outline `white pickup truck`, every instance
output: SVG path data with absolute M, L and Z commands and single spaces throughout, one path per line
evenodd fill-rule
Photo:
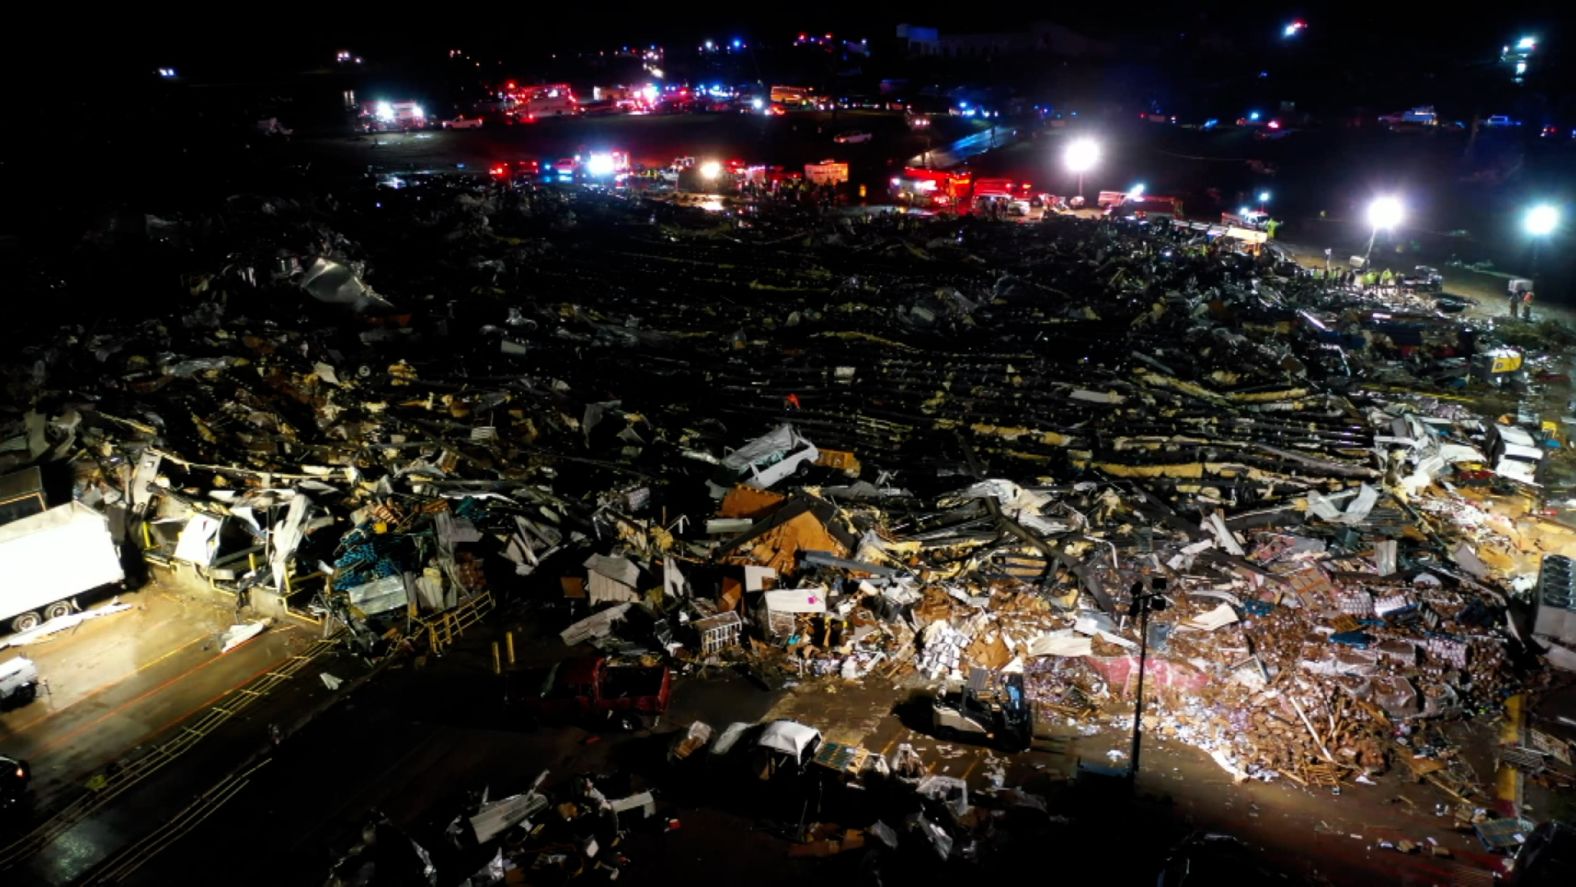
M 712 498 L 723 498 L 732 486 L 741 482 L 764 490 L 804 468 L 814 464 L 821 454 L 813 443 L 800 435 L 791 424 L 784 423 L 768 433 L 723 456 L 718 462 L 719 468 L 708 482 Z
M 39 674 L 35 664 L 25 657 L 17 657 L 0 663 L 0 710 L 12 706 L 24 704 L 35 698 L 39 682 Z

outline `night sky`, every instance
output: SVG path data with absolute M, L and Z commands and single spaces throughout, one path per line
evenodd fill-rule
M 508 56 L 530 56 L 548 48 L 568 50 L 633 42 L 686 43 L 706 37 L 741 35 L 758 40 L 786 40 L 798 30 L 829 31 L 878 39 L 889 38 L 899 20 L 930 25 L 947 32 L 1012 31 L 1038 19 L 1056 22 L 1090 36 L 1122 44 L 1151 45 L 1203 32 L 1225 37 L 1247 55 L 1314 52 L 1355 60 L 1383 60 L 1401 67 L 1491 64 L 1499 44 L 1522 32 L 1541 36 L 1552 63 L 1558 60 L 1563 22 L 1547 7 L 1488 4 L 1477 10 L 1466 4 L 1360 3 L 1275 5 L 1230 3 L 1165 4 L 1146 10 L 1140 5 L 1061 4 L 1024 12 L 960 13 L 958 5 L 913 3 L 829 14 L 821 4 L 778 4 L 747 7 L 743 4 L 607 4 L 595 16 L 579 5 L 544 9 L 542 4 L 337 5 L 326 13 L 323 6 L 292 3 L 227 7 L 178 3 L 94 12 L 85 23 L 76 9 L 45 10 L 30 39 L 9 53 L 8 63 L 33 72 L 30 90 L 133 73 L 165 62 L 214 77 L 242 77 L 318 66 L 341 46 L 379 60 L 415 56 L 456 46 Z M 1282 24 L 1300 16 L 1312 25 L 1297 47 L 1276 40 Z

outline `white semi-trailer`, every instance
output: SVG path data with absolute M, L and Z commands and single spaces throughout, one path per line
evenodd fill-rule
M 46 620 L 72 613 L 74 597 L 123 581 L 124 574 L 106 517 L 84 505 L 73 502 L 0 526 L 0 630 L 26 631 Z

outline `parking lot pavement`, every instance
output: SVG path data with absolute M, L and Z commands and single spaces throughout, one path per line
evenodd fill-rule
M 1076 769 L 1076 756 L 1079 752 L 1075 731 L 1052 728 L 1057 738 L 1035 749 L 1008 755 L 988 744 L 938 736 L 929 727 L 929 697 L 873 679 L 863 685 L 814 683 L 783 695 L 762 720 L 793 719 L 820 729 L 826 741 L 862 746 L 889 758 L 901 743 L 910 745 L 919 753 L 930 773 L 965 779 L 975 788 L 991 784 L 993 774 L 1000 775 L 1008 785 L 1021 785 L 1051 778 L 1070 778 Z M 1101 755 L 1102 751 L 1083 750 L 1086 754 Z
M 120 598 L 132 610 L 92 620 L 40 642 L 0 652 L 0 657 L 25 656 L 35 661 L 45 686 L 35 701 L 0 715 L 0 750 L 32 762 L 36 806 L 46 808 L 109 762 L 116 761 L 312 641 L 313 634 L 300 624 L 277 623 L 249 643 L 221 655 L 219 636 L 234 620 L 233 597 L 162 573 L 155 583 Z

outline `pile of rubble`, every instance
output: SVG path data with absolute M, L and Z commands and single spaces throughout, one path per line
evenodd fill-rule
M 488 789 L 472 794 L 440 835 L 411 836 L 379 812 L 369 816 L 360 836 L 332 866 L 328 885 L 392 883 L 439 884 L 440 873 L 474 870 L 475 874 L 459 883 L 482 884 L 557 882 L 588 874 L 614 881 L 629 860 L 619 848 L 629 828 L 643 826 L 677 828 L 678 821 L 656 822 L 656 798 L 649 790 L 610 799 L 593 776 L 580 776 L 550 795 L 544 786 L 549 772 L 543 771 L 525 792 L 493 799 Z
M 216 213 L 148 222 L 167 300 L 161 315 L 101 326 L 69 325 L 8 361 L 14 465 L 65 460 L 79 501 L 110 512 L 118 538 L 237 590 L 264 590 L 332 615 L 374 652 L 431 636 L 437 615 L 504 595 L 568 608 L 564 640 L 699 663 L 739 655 L 785 679 L 961 680 L 973 667 L 1021 675 L 1042 716 L 1092 723 L 1129 708 L 1143 641 L 1158 731 L 1205 750 L 1234 775 L 1329 785 L 1378 773 L 1396 760 L 1464 795 L 1474 778 L 1421 738 L 1430 719 L 1493 710 L 1526 679 L 1512 664 L 1530 650 L 1506 606 L 1531 595 L 1517 540 L 1488 509 L 1489 483 L 1532 496 L 1528 463 L 1564 463 L 1548 427 L 1518 414 L 1505 391 L 1556 389 L 1489 361 L 1491 335 L 1406 293 L 1373 295 L 1337 288 L 1270 257 L 1237 256 L 1185 229 L 1058 219 L 1018 227 L 977 220 L 708 214 L 608 195 L 413 177 L 321 198 L 237 200 Z M 1134 598 L 1154 593 L 1168 602 L 1138 638 Z M 1485 416 L 1442 394 L 1465 391 L 1496 410 Z

